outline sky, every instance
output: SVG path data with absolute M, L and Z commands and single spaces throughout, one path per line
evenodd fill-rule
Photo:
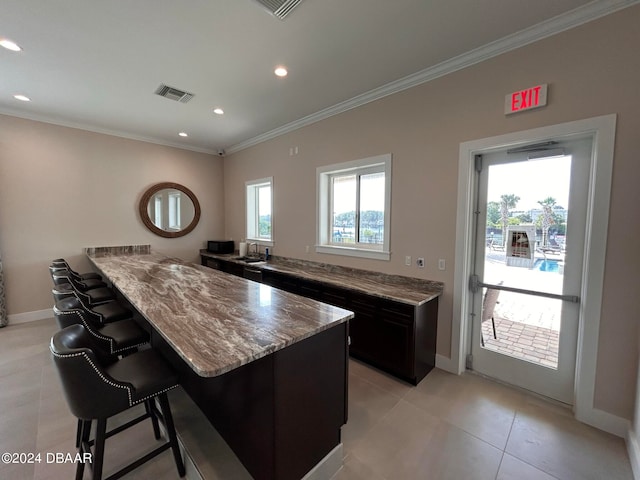
M 568 208 L 571 156 L 534 160 L 514 163 L 491 165 L 489 169 L 488 201 L 495 201 L 499 203 L 502 194 L 513 194 L 520 197 L 515 210 L 528 210 L 540 208 L 538 201 L 551 197 L 555 198 L 556 205 Z

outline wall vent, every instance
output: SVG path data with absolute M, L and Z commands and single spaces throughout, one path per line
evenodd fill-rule
M 155 94 L 156 94 L 169 99 L 183 103 L 186 103 L 194 97 L 194 94 L 183 91 L 176 88 L 162 84 L 156 89 Z
M 298 5 L 300 4 L 302 0 L 254 0 L 265 8 L 273 15 L 282 20 Z

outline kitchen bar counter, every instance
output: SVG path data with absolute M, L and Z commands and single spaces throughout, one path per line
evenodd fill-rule
M 311 280 L 347 289 L 414 306 L 419 306 L 434 299 L 442 294 L 444 286 L 442 282 L 433 281 L 369 271 L 282 257 L 273 257 L 267 262 L 251 263 L 252 268 L 288 274 L 307 280 Z M 205 250 L 200 250 L 200 256 L 245 265 L 244 261 L 238 259 L 238 254 L 213 254 Z
M 181 385 L 234 452 L 252 477 L 258 480 L 298 480 L 302 478 L 315 478 L 316 472 L 333 475 L 342 463 L 341 427 L 347 422 L 348 320 L 354 315 L 350 311 L 288 293 L 272 287 L 165 256 L 126 247 L 101 247 L 86 250 L 90 261 L 111 283 L 122 301 L 128 301 L 137 312 L 135 319 L 151 332 L 151 345 L 169 361 L 179 375 Z
M 243 276 L 298 295 L 328 303 L 355 312 L 349 323 L 350 355 L 411 383 L 418 384 L 435 365 L 439 298 L 443 290 L 443 284 L 439 282 L 281 257 L 271 257 L 268 262 L 246 261 L 233 254 L 215 254 L 200 250 L 202 265 L 234 275 Z
M 150 254 L 100 255 L 89 256 L 90 260 L 192 368 L 200 376 L 210 377 L 222 374 L 314 335 L 339 323 L 345 322 L 353 316 L 349 311 L 275 289 L 174 258 Z

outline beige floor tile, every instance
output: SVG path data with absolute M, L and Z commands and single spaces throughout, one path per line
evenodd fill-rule
M 415 468 L 404 477 L 395 477 L 410 480 L 416 479 L 445 480 L 471 479 L 476 480 L 495 480 L 503 453 L 502 451 L 456 427 L 442 421 L 434 433 L 419 462 Z
M 454 375 L 435 369 L 416 387 L 356 361 L 351 360 L 349 381 L 349 422 L 342 429 L 345 457 L 343 466 L 332 480 L 461 480 L 497 480 L 633 479 L 623 440 L 577 422 L 568 408 L 525 394 L 475 375 Z M 74 451 L 76 421 L 69 411 L 48 351 L 49 338 L 57 328 L 52 320 L 12 326 L 0 330 L 0 445 L 0 451 L 53 453 Z M 250 476 L 226 444 L 183 391 L 177 388 L 169 394 L 178 433 L 205 480 L 250 480 Z M 152 448 L 154 440 L 150 423 L 146 421 L 107 441 L 108 457 L 107 474 Z M 53 480 L 73 478 L 74 464 L 0 465 L 0 480 Z M 168 451 L 122 479 L 176 480 L 177 476 L 172 453 Z M 130 411 L 109 423 L 110 428 L 130 418 L 137 411 Z
M 441 421 L 407 402 L 401 401 L 367 433 L 365 437 L 355 444 L 352 453 L 361 461 L 386 478 L 391 478 L 395 475 L 402 478 L 415 470 L 431 441 L 433 436 L 440 426 Z
M 632 479 L 632 474 L 623 439 L 613 436 L 543 407 L 529 405 L 517 413 L 505 452 L 561 480 L 586 479 Z
M 396 396 L 387 391 L 356 375 L 353 374 L 349 376 L 348 422 L 342 429 L 342 440 L 346 452 L 363 437 L 366 433 L 401 400 Z
M 342 468 L 333 476 L 331 480 L 386 480 L 375 471 L 375 469 L 358 459 L 356 455 L 352 454 L 348 454 L 345 458 Z
M 350 373 L 370 382 L 382 389 L 400 398 L 402 398 L 415 387 L 410 384 L 379 370 L 369 366 L 357 360 L 350 359 L 349 364 Z
M 500 466 L 496 480 L 556 480 L 555 478 L 528 464 L 510 455 L 505 453 Z
M 487 442 L 500 449 L 504 449 L 515 415 L 516 408 L 523 404 L 523 395 L 512 390 L 472 375 L 455 376 L 438 370 L 433 370 L 415 390 L 410 392 L 405 396 L 405 400 L 425 411 L 446 421 Z
M 6 464 L 0 463 L 0 478 L 10 480 L 32 480 L 34 477 L 35 464 Z

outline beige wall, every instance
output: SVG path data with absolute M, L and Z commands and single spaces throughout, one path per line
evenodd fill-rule
M 239 240 L 244 234 L 244 181 L 274 176 L 274 254 L 444 281 L 446 285 L 439 312 L 438 353 L 449 357 L 451 349 L 452 303 L 459 143 L 466 141 L 617 112 L 618 116 L 609 232 L 597 372 L 595 407 L 625 418 L 631 418 L 634 406 L 637 360 L 637 315 L 640 310 L 637 275 L 640 270 L 640 256 L 635 238 L 640 237 L 636 196 L 640 167 L 637 156 L 640 149 L 640 57 L 635 46 L 640 45 L 640 6 L 636 6 L 428 83 L 388 97 L 239 152 L 225 159 L 225 218 L 227 235 Z M 385 262 L 304 252 L 306 245 L 314 246 L 316 231 L 316 167 L 389 152 L 393 154 L 391 261 Z M 549 83 L 548 107 L 507 117 L 502 113 L 505 94 L 541 83 Z M 426 268 L 404 267 L 404 255 L 426 257 Z M 447 271 L 437 270 L 437 258 L 447 259 Z M 289 147 L 298 146 L 298 156 L 289 156 Z
M 51 282 L 47 267 L 53 258 L 66 257 L 76 269 L 86 271 L 91 268 L 81 252 L 85 246 L 136 244 L 151 244 L 153 250 L 198 262 L 198 251 L 207 239 L 220 237 L 224 234 L 223 209 L 223 163 L 219 157 L 1 115 L 0 116 L 0 250 L 3 262 L 8 311 L 10 315 L 47 309 L 52 307 Z M 167 240 L 148 231 L 139 218 L 137 207 L 139 199 L 146 188 L 161 181 L 171 181 L 185 185 L 193 191 L 201 203 L 202 217 L 196 229 L 184 237 Z
M 618 114 L 608 245 L 598 358 L 595 407 L 628 419 L 633 416 L 638 358 L 637 313 L 640 309 L 637 274 L 640 269 L 636 238 L 640 237 L 636 194 L 640 168 L 637 155 L 640 150 L 640 57 L 635 46 L 640 45 L 640 5 L 398 94 L 380 100 L 237 153 L 223 160 L 217 157 L 0 115 L 0 250 L 4 266 L 9 314 L 17 314 L 51 308 L 50 283 L 46 267 L 52 258 L 64 255 L 80 270 L 90 268 L 80 252 L 84 246 L 150 243 L 155 250 L 197 261 L 197 251 L 208 238 L 242 238 L 244 234 L 244 181 L 274 176 L 275 254 L 443 281 L 446 286 L 439 314 L 438 354 L 450 356 L 458 150 L 460 142 L 610 113 Z M 315 242 L 315 167 L 389 152 L 393 154 L 392 259 L 387 262 L 305 253 L 305 246 Z M 199 226 L 183 239 L 164 239 L 147 232 L 137 215 L 136 204 L 145 187 L 160 181 L 174 181 L 190 187 L 201 201 L 203 215 Z M 503 116 L 504 94 L 540 83 L 550 84 L 548 107 L 508 117 Z M 404 267 L 404 255 L 426 257 L 426 268 Z M 447 259 L 447 271 L 437 270 L 437 258 Z M 300 154 L 289 156 L 291 146 L 298 146 Z

